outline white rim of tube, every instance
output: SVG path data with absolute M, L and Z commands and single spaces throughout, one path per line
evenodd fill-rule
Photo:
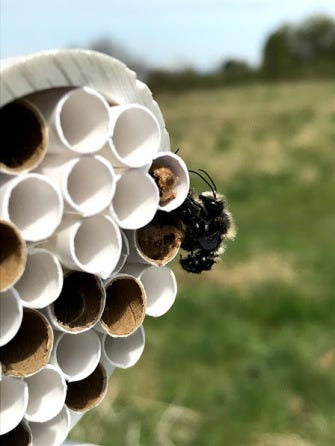
M 105 334 L 102 339 L 102 343 L 104 358 L 108 360 L 110 364 L 114 365 L 115 367 L 125 369 L 134 366 L 140 358 L 145 348 L 145 333 L 143 325 L 140 325 L 133 333 L 126 337 L 115 338 Z
M 101 345 L 99 337 L 93 329 L 79 334 L 61 333 L 59 332 L 56 336 L 56 340 L 54 346 L 54 350 L 52 360 L 61 370 L 66 380 L 70 382 L 82 380 L 91 374 L 98 364 L 101 356 Z
M 65 403 L 66 393 L 66 384 L 65 379 L 60 369 L 53 365 L 48 364 L 42 369 L 34 375 L 25 379 L 28 386 L 29 397 L 25 417 L 30 422 L 45 422 L 55 417 L 62 409 Z
M 28 403 L 28 386 L 23 380 L 16 378 L 4 376 L 0 382 L 0 436 L 12 430 L 20 423 L 24 416 Z
M 8 343 L 15 336 L 19 329 L 22 321 L 23 315 L 23 310 L 22 305 L 19 294 L 13 287 L 8 290 L 0 293 L 0 347 Z
M 59 191 L 52 181 L 42 175 L 33 173 L 27 174 L 15 177 L 6 183 L 3 188 L 3 201 L 5 204 L 5 218 L 11 221 L 17 226 L 25 240 L 30 241 L 40 241 L 47 238 L 52 235 L 60 223 L 63 212 L 63 200 Z
M 29 423 L 30 428 L 32 432 L 33 442 L 33 446 L 60 446 L 66 438 L 69 432 L 70 428 L 70 415 L 68 410 L 65 405 L 57 416 L 46 422 L 42 423 L 33 422 Z
M 60 294 L 63 284 L 63 271 L 60 263 L 57 257 L 48 250 L 40 248 L 29 248 L 25 271 L 20 279 L 16 284 L 16 288 L 20 295 L 23 306 L 30 308 L 44 308 L 56 300 Z
M 158 122 L 155 116 L 148 108 L 138 104 L 128 104 L 124 105 L 118 105 L 110 107 L 111 125 L 111 137 L 105 148 L 107 155 L 116 166 L 123 166 L 133 168 L 138 168 L 150 163 L 152 159 L 157 152 L 161 143 L 161 130 Z
M 131 169 L 124 172 L 118 180 L 116 184 L 116 189 L 110 210 L 118 225 L 124 229 L 136 229 L 144 226 L 151 221 L 157 211 L 159 200 L 159 192 L 155 182 L 149 174 L 143 171 L 135 169 Z

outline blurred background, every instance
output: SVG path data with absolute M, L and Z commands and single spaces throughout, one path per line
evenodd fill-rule
M 106 446 L 333 446 L 335 442 L 335 212 L 335 2 L 328 0 L 229 0 L 111 1 L 32 1 L 1 0 L 1 57 L 5 58 L 51 48 L 80 47 L 98 50 L 122 59 L 149 85 L 162 110 L 171 139 L 172 150 L 178 148 L 190 168 L 207 170 L 228 199 L 238 230 L 237 239 L 228 245 L 222 260 L 210 272 L 195 276 L 183 272 L 176 261 L 172 266 L 178 278 L 179 294 L 171 311 L 160 319 L 146 319 L 146 348 L 140 362 L 128 371 L 117 370 L 111 378 L 108 396 L 100 407 L 86 415 L 70 435 L 72 439 L 89 441 Z M 205 187 L 197 177 L 191 179 L 195 190 L 201 193 Z

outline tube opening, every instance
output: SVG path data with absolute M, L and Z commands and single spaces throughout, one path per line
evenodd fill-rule
M 160 206 L 166 205 L 171 201 L 176 198 L 177 195 L 176 188 L 179 178 L 173 171 L 170 167 L 165 165 L 160 162 L 153 162 L 149 171 L 150 174 L 154 179 L 159 190 L 160 200 L 159 202 Z
M 79 153 L 90 153 L 99 150 L 105 143 L 109 136 L 109 107 L 106 101 L 94 91 L 88 88 L 79 88 L 71 91 L 67 94 L 60 111 L 60 123 L 63 135 L 68 147 Z
M 48 363 L 53 343 L 53 332 L 51 327 L 47 320 L 42 314 L 35 310 L 28 309 L 24 309 L 22 322 L 19 330 L 13 339 L 7 344 L 0 349 L 0 360 L 3 366 L 3 370 L 6 375 L 19 376 L 27 376 L 36 372 Z
M 8 173 L 17 173 L 30 170 L 37 166 L 44 158 L 47 148 L 48 137 L 46 126 L 39 114 L 31 107 L 26 103 L 22 101 L 15 101 L 6 105 L 0 109 L 0 117 L 2 125 L 2 147 L 0 155 L 0 169 Z
M 127 336 L 136 330 L 142 323 L 145 317 L 146 305 L 146 299 L 144 289 L 142 285 L 138 280 L 131 276 L 125 275 L 118 276 L 111 280 L 106 286 L 106 304 L 101 317 L 101 325 L 105 328 L 107 332 L 114 336 Z
M 71 272 L 65 277 L 63 287 L 59 297 L 53 304 L 51 309 L 56 319 L 57 324 L 64 328 L 67 331 L 77 332 L 92 326 L 96 323 L 102 313 L 105 301 L 105 293 L 103 287 L 99 278 L 91 274 L 83 272 Z
M 181 224 L 178 220 L 168 213 L 159 211 L 151 222 L 142 228 L 138 229 L 135 234 L 135 241 L 139 250 L 145 259 L 152 263 L 159 265 L 164 265 L 173 259 L 177 253 L 180 247 L 183 235 Z
M 66 402 L 67 407 L 75 411 L 84 412 L 97 406 L 103 399 L 106 393 L 108 382 L 106 372 L 103 366 L 99 363 L 93 373 L 81 381 L 77 381 L 68 383 L 67 394 L 65 404 Z
M 3 291 L 7 289 L 16 282 L 22 275 L 25 268 L 27 256 L 27 251 L 26 244 L 17 228 L 7 221 L 0 220 L 0 247 L 1 245 L 0 254 L 0 291 Z
M 9 432 L 3 435 L 1 435 L 0 440 L 3 445 L 18 446 L 31 446 L 32 439 L 32 435 L 31 431 L 29 427 L 26 422 L 21 421 L 15 428 Z

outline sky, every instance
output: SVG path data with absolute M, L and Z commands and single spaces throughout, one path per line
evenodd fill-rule
M 297 23 L 314 14 L 326 14 L 335 17 L 335 0 L 144 0 L 0 0 L 1 34 L 0 49 L 2 58 L 27 54 L 47 49 L 73 47 L 88 48 L 92 42 L 101 38 L 107 38 L 126 49 L 138 59 L 155 68 L 177 68 L 192 66 L 203 71 L 211 70 L 221 64 L 225 59 L 233 57 L 243 59 L 254 65 L 259 64 L 263 44 L 266 38 L 271 32 L 284 23 Z

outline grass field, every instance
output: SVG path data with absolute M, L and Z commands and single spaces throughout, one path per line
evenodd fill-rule
M 110 446 L 333 446 L 335 442 L 335 221 L 335 83 L 315 83 L 257 85 L 211 91 L 159 96 L 157 100 L 165 118 L 173 149 L 177 147 L 191 169 L 204 168 L 211 174 L 228 200 L 238 228 L 238 236 L 227 248 L 225 255 L 213 271 L 196 276 L 181 271 L 177 263 L 173 265 L 179 284 L 179 295 L 172 310 L 160 319 L 145 319 L 147 343 L 143 356 L 134 369 L 116 371 L 110 380 L 109 395 L 100 407 L 86 415 L 72 433 L 72 438 Z M 194 186 L 200 193 L 204 186 L 194 177 Z

